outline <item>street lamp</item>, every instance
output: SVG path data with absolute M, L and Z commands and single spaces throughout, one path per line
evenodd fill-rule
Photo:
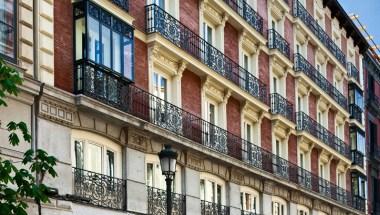
M 176 160 L 178 155 L 177 152 L 172 149 L 171 145 L 164 145 L 164 149 L 159 152 L 158 154 L 160 161 L 162 173 L 166 178 L 165 180 L 166 182 L 166 189 L 167 209 L 167 215 L 171 215 L 172 211 L 172 207 L 171 188 L 172 182 L 175 174 L 176 166 Z

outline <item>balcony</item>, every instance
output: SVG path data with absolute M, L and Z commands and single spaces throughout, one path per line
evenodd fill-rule
M 192 56 L 200 61 L 220 75 L 224 77 L 254 97 L 267 104 L 268 100 L 266 85 L 238 64 L 226 56 L 221 52 L 188 28 L 162 9 L 156 5 L 148 5 L 146 8 L 146 32 L 149 34 L 154 33 L 158 33 L 163 37 Z
M 82 199 L 86 199 L 86 203 L 100 207 L 126 211 L 126 180 L 120 179 L 97 173 L 76 168 L 73 168 L 73 176 L 74 180 L 73 184 L 73 195 Z
M 272 93 L 271 96 L 271 113 L 274 114 L 279 114 L 283 116 L 289 120 L 293 122 L 295 121 L 294 119 L 293 104 L 291 103 L 279 94 L 277 93 Z
M 289 44 L 277 31 L 273 29 L 269 29 L 268 32 L 268 48 L 271 49 L 276 49 L 289 59 L 290 59 L 290 51 Z
M 379 97 L 372 92 L 367 89 L 366 93 L 367 92 L 370 92 L 366 95 L 368 96 L 367 99 L 367 104 L 376 114 L 380 115 L 380 97 Z
M 226 206 L 220 204 L 209 202 L 202 200 L 201 201 L 201 215 L 229 215 L 230 213 L 230 208 Z
M 166 208 L 167 210 L 166 199 L 166 191 L 164 190 L 159 189 L 151 187 L 148 187 L 148 214 L 161 215 L 166 215 L 167 213 Z M 178 194 L 176 193 L 172 193 L 172 214 L 175 215 L 185 215 L 186 213 L 186 199 L 185 195 Z
M 314 18 L 298 0 L 294 0 L 293 10 L 293 14 L 294 16 L 299 18 L 319 40 L 335 57 L 343 66 L 346 66 L 346 56 L 329 36 L 317 22 Z
M 350 104 L 349 106 L 350 118 L 354 119 L 361 123 L 362 123 L 362 115 L 363 111 L 362 108 L 355 104 Z
M 371 146 L 371 150 L 370 154 L 373 159 L 379 162 L 380 162 L 380 147 L 376 144 L 378 143 L 374 143 L 370 144 Z
M 366 199 L 362 197 L 354 195 L 353 198 L 353 206 L 359 210 L 361 211 L 365 211 L 366 205 L 365 207 L 366 203 Z
M 320 124 L 303 112 L 297 112 L 297 130 L 300 131 L 305 131 L 309 133 L 339 153 L 348 158 L 350 158 L 350 150 L 348 145 L 346 145 L 344 141 L 337 137 L 325 128 Z
M 360 83 L 360 74 L 357 68 L 350 62 L 347 63 L 348 76 L 353 78 L 354 79 L 359 83 Z
M 129 0 L 111 0 L 112 2 L 113 3 L 119 7 L 127 11 L 129 11 Z
M 174 105 L 132 85 L 125 78 L 103 68 L 86 61 L 76 63 L 75 70 L 75 93 L 84 95 L 92 98 L 149 123 L 200 144 L 214 151 L 244 162 L 253 168 L 260 169 L 278 178 L 294 184 L 304 184 L 305 189 L 312 190 L 331 199 L 339 200 L 339 194 L 332 192 L 327 196 L 324 190 L 319 188 L 319 177 L 315 176 L 298 166 L 282 158 L 278 157 L 271 152 L 264 149 L 206 121 Z M 96 204 L 104 197 L 94 197 L 90 196 L 98 191 L 88 190 L 93 188 L 89 186 L 82 180 L 75 185 L 86 191 L 86 197 L 90 199 Z M 113 204 L 121 208 L 121 202 L 125 195 L 119 188 L 117 193 L 109 193 L 113 198 L 107 196 L 108 199 L 117 198 L 118 202 Z M 340 201 L 340 203 L 346 206 L 352 206 L 349 193 L 341 188 L 337 187 L 346 197 L 347 201 Z M 218 207 L 208 204 L 204 204 L 204 211 L 216 211 Z M 302 126 L 312 126 L 312 124 L 303 122 Z M 107 201 L 106 203 L 102 203 L 104 208 L 111 203 Z M 88 181 L 96 177 L 87 177 Z M 306 127 L 309 129 L 316 129 L 312 127 Z M 313 181 L 317 181 L 317 183 L 313 185 Z M 86 189 L 81 187 L 86 185 Z M 79 189 L 78 193 L 83 192 Z
M 316 69 L 313 66 L 313 65 L 308 62 L 301 54 L 297 53 L 295 56 L 295 64 L 294 68 L 296 72 L 302 72 L 308 77 L 317 85 L 328 95 L 332 97 L 334 101 L 335 101 L 346 110 L 348 109 L 347 100 L 347 98 L 337 89 Z
M 225 3 L 238 14 L 250 25 L 257 31 L 261 34 L 263 34 L 263 19 L 248 3 L 244 0 L 224 0 Z
M 360 152 L 356 150 L 352 150 L 351 153 L 351 157 L 353 164 L 353 165 L 357 165 L 363 168 L 364 168 L 364 155 Z
M 261 215 L 259 213 L 246 211 L 242 210 L 241 211 L 241 215 Z

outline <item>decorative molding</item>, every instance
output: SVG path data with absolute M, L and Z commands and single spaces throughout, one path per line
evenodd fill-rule
M 313 203 L 313 208 L 320 211 L 324 212 L 328 214 L 331 214 L 331 208 L 328 204 L 324 203 L 322 203 L 322 202 L 318 200 L 314 200 Z
M 220 102 L 219 103 L 223 101 L 225 95 L 223 89 L 218 89 L 218 84 L 217 84 L 214 82 L 208 77 L 204 80 L 203 84 L 202 89 L 205 93 L 206 95 L 210 96 L 218 102 Z
M 247 186 L 252 188 L 256 190 L 261 192 L 263 190 L 263 186 L 262 181 L 258 178 L 252 175 L 248 175 L 241 171 L 240 171 L 235 168 L 230 168 L 231 175 L 230 177 L 230 181 L 239 185 L 243 186 Z
M 148 147 L 151 143 L 151 139 L 150 138 L 145 132 L 139 131 L 135 129 L 128 128 L 128 143 L 127 141 L 128 147 L 129 147 L 134 149 L 140 151 L 146 152 Z
M 192 169 L 199 171 L 203 171 L 204 169 L 203 160 L 201 156 L 197 154 L 188 152 L 186 154 L 186 166 Z
M 47 97 L 42 97 L 42 98 L 39 103 L 39 116 L 48 120 L 56 122 L 60 124 L 69 125 L 73 125 L 74 121 L 74 119 L 75 107 L 71 105 L 67 104 L 65 104 L 54 99 L 51 99 Z
M 208 20 L 212 22 L 213 22 L 213 24 L 219 25 L 223 24 L 225 17 L 208 3 L 209 2 L 204 2 L 203 12 L 204 17 Z M 226 18 L 228 19 L 228 15 Z
M 298 204 L 306 206 L 306 207 L 311 208 L 313 207 L 313 203 L 312 199 L 309 198 L 297 191 L 292 191 L 291 194 L 291 201 Z

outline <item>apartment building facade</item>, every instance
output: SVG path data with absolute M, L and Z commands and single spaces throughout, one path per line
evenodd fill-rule
M 173 208 L 174 214 L 195 214 L 336 215 L 367 214 L 371 206 L 366 204 L 368 172 L 366 154 L 364 112 L 363 91 L 363 54 L 369 49 L 366 41 L 336 0 L 83 0 L 29 1 L 4 0 L 0 10 L 6 22 L 0 21 L 3 28 L 1 56 L 23 73 L 25 81 L 19 97 L 9 99 L 9 107 L 0 109 L 2 125 L 11 120 L 22 120 L 27 122 L 32 131 L 34 148 L 42 148 L 59 159 L 57 170 L 59 178 L 44 180 L 48 185 L 59 189 L 59 196 L 55 196 L 50 204 L 43 205 L 42 214 L 165 214 L 165 181 L 162 175 L 157 154 L 164 144 L 171 144 L 179 154 L 174 183 Z M 3 144 L 0 152 L 17 160 L 29 146 L 25 144 L 15 149 Z M 5 130 L 1 137 L 6 142 Z

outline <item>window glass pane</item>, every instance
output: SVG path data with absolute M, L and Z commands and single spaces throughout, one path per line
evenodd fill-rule
M 221 199 L 222 195 L 222 193 L 221 195 L 222 189 L 221 187 L 218 183 L 217 188 L 217 203 L 220 204 L 222 203 Z
M 107 158 L 107 171 L 108 169 L 107 174 L 112 177 L 114 177 L 115 176 L 114 171 L 114 152 L 107 150 L 107 154 L 106 152 Z
M 113 70 L 118 73 L 121 73 L 121 37 L 119 33 L 115 32 L 113 32 L 112 35 L 112 42 L 113 47 L 112 51 L 113 65 Z
M 364 154 L 365 154 L 365 139 L 364 135 L 362 135 L 359 131 L 357 134 L 357 150 Z
M 133 78 L 133 39 L 128 37 L 123 36 L 123 45 L 122 43 L 123 51 L 123 55 L 121 58 L 123 59 L 122 68 L 125 77 L 132 80 Z
M 102 151 L 101 147 L 90 143 L 86 145 L 86 158 L 85 163 L 86 161 L 87 170 L 99 173 L 102 173 L 101 163 L 102 157 L 101 155 Z
M 200 180 L 200 196 L 201 200 L 205 200 L 205 182 L 202 178 L 202 180 Z
M 12 0 L 3 0 L 0 3 L 0 53 L 5 55 L 11 58 L 14 58 L 15 41 L 14 40 L 15 31 L 13 30 L 15 29 L 14 22 L 15 17 L 16 19 L 14 12 L 14 1 Z
M 151 163 L 147 163 L 147 177 L 146 181 L 147 179 L 146 183 L 148 187 L 149 186 L 153 187 L 153 164 Z
M 101 57 L 101 48 L 100 39 L 99 26 L 99 22 L 92 17 L 90 15 L 88 18 L 88 53 L 89 59 L 90 59 L 98 63 L 100 63 Z
M 75 141 L 75 167 L 80 169 L 84 169 L 84 164 L 83 160 L 84 162 L 83 155 L 83 146 L 82 142 L 78 141 Z
M 102 49 L 101 53 L 102 63 L 105 67 L 111 68 L 111 30 L 107 27 L 103 25 L 102 26 L 102 46 L 101 44 Z

